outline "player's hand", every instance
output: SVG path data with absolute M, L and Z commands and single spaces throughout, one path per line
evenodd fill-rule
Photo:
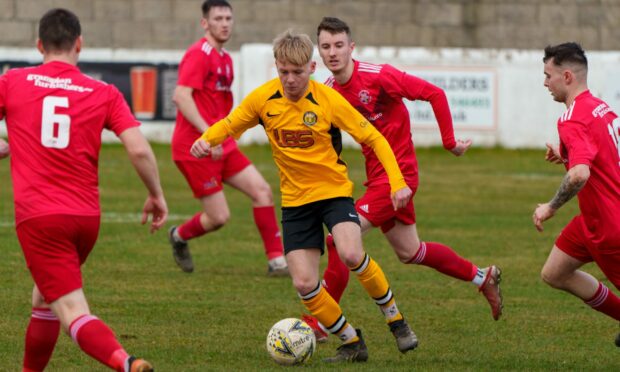
M 218 145 L 213 147 L 210 149 L 212 159 L 214 160 L 218 160 L 222 158 L 223 153 L 223 149 L 222 145 Z
M 201 158 L 209 155 L 211 151 L 211 147 L 209 143 L 202 139 L 199 139 L 195 141 L 190 150 L 190 152 L 193 156 L 197 158 Z
M 168 210 L 166 202 L 163 193 L 160 197 L 156 197 L 149 195 L 147 198 L 143 208 L 142 218 L 141 222 L 143 225 L 147 223 L 149 215 L 151 215 L 152 219 L 150 228 L 150 232 L 153 233 L 163 227 L 167 219 L 168 215 Z
M 413 194 L 411 189 L 407 186 L 405 187 L 400 189 L 395 192 L 392 196 L 392 200 L 394 208 L 394 210 L 397 210 L 406 206 Z
M 546 143 L 547 150 L 546 151 L 545 160 L 552 163 L 557 164 L 562 164 L 566 162 L 561 156 L 559 149 L 559 145 L 553 145 L 549 143 Z
M 470 139 L 466 139 L 468 140 L 456 140 L 456 146 L 449 150 L 451 152 L 457 157 L 463 155 L 469 148 L 472 144 L 472 140 Z
M 543 232 L 543 222 L 551 218 L 555 215 L 556 210 L 551 207 L 549 203 L 545 203 L 543 204 L 539 204 L 534 212 L 532 217 L 534 225 L 539 232 Z
M 10 149 L 9 145 L 5 140 L 1 139 L 0 140 L 0 159 L 8 157 L 10 154 Z

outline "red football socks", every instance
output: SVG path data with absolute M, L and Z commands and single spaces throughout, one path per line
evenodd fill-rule
M 262 238 L 266 255 L 269 260 L 278 257 L 283 256 L 283 249 L 280 231 L 277 222 L 274 206 L 266 206 L 262 207 L 254 207 L 253 212 L 254 220 L 257 227 Z
M 118 371 L 122 372 L 124 368 L 124 363 L 128 356 L 116 339 L 111 329 L 104 323 L 96 317 L 91 315 L 83 315 L 72 322 L 70 329 L 70 333 L 72 338 L 85 353 L 107 366 Z
M 204 235 L 206 232 L 205 228 L 201 225 L 200 219 L 203 212 L 199 212 L 190 219 L 181 225 L 177 228 L 177 232 L 180 238 L 185 241 Z
M 57 341 L 60 329 L 60 322 L 49 308 L 33 308 L 31 318 L 26 332 L 25 347 L 23 366 L 23 371 L 28 372 L 43 371 L 47 365 L 50 359 Z
M 591 306 L 595 310 L 601 312 L 615 319 L 620 321 L 620 299 L 604 285 L 599 282 L 599 286 L 594 296 L 589 299 L 584 301 L 587 305 Z
M 431 242 L 421 242 L 418 251 L 414 257 L 407 263 L 412 264 L 418 264 L 430 267 L 442 273 L 452 277 L 466 281 L 472 281 L 475 276 L 477 271 L 477 267 L 467 260 L 461 257 L 449 247 L 439 243 Z
M 328 253 L 328 263 L 323 276 L 323 286 L 335 301 L 339 303 L 340 300 L 347 285 L 349 280 L 350 270 L 341 260 L 336 249 L 332 235 L 330 234 L 326 237 L 326 242 Z

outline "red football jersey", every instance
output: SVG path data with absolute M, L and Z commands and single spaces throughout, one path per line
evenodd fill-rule
M 453 131 L 452 119 L 445 93 L 439 88 L 430 83 L 401 71 L 388 64 L 380 65 L 355 61 L 354 71 L 349 81 L 341 86 L 333 77 L 327 78 L 326 85 L 331 86 L 340 93 L 382 133 L 389 143 L 395 155 L 407 183 L 411 186 L 418 186 L 418 168 L 411 133 L 411 123 L 409 113 L 404 103 L 403 98 L 410 100 L 422 100 L 430 102 L 438 122 L 444 147 L 451 150 L 456 144 Z M 388 182 L 387 175 L 383 167 L 374 153 L 369 147 L 363 145 L 362 150 L 366 160 L 367 185 Z
M 35 67 L 13 69 L 0 76 L 0 119 L 5 116 L 11 152 L 11 171 L 14 187 L 16 225 L 29 218 L 52 214 L 89 215 L 99 215 L 98 166 L 99 151 L 101 146 L 101 134 L 104 128 L 112 130 L 117 136 L 127 129 L 138 125 L 121 93 L 115 87 L 82 74 L 77 67 L 63 62 L 51 62 Z
M 568 159 L 567 170 L 578 164 L 584 164 L 590 166 L 590 177 L 586 184 L 578 194 L 579 206 L 592 241 L 596 243 L 616 243 L 616 247 L 620 252 L 620 155 L 618 145 L 620 137 L 620 124 L 617 116 L 605 102 L 594 96 L 588 90 L 579 95 L 568 109 L 559 119 L 557 124 L 560 138 L 560 149 L 562 157 Z
M 203 38 L 188 48 L 179 66 L 177 84 L 179 85 L 193 88 L 193 98 L 199 112 L 209 126 L 228 115 L 233 105 L 233 98 L 231 88 L 234 76 L 232 60 L 228 52 L 223 49 L 219 52 L 209 44 L 207 40 Z M 190 154 L 191 145 L 202 135 L 179 111 L 177 113 L 176 123 L 172 139 L 172 154 L 173 160 L 198 160 Z M 237 146 L 233 138 L 226 140 L 223 146 L 226 153 Z

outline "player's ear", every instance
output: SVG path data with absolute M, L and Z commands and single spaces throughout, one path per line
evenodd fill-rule
M 208 23 L 206 18 L 204 17 L 202 17 L 200 23 L 201 26 L 205 32 L 208 30 Z
M 37 48 L 41 54 L 44 54 L 45 50 L 42 43 L 41 39 L 37 39 L 36 44 Z
M 568 69 L 567 69 L 563 71 L 563 77 L 565 84 L 571 84 L 574 79 L 574 77 L 572 71 Z
M 315 72 L 316 68 L 316 60 L 315 62 L 314 60 L 310 62 L 310 74 L 313 74 Z
M 83 41 L 83 37 L 80 35 L 76 41 L 75 46 L 76 53 L 80 53 L 81 51 Z

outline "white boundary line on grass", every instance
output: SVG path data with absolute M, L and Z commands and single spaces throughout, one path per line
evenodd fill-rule
M 102 213 L 101 223 L 134 223 L 139 225 L 141 220 L 141 213 L 127 213 L 107 212 Z M 191 215 L 169 214 L 168 217 L 168 221 L 179 221 L 186 220 L 192 217 Z M 9 227 L 14 227 L 14 221 L 0 220 L 0 228 Z

